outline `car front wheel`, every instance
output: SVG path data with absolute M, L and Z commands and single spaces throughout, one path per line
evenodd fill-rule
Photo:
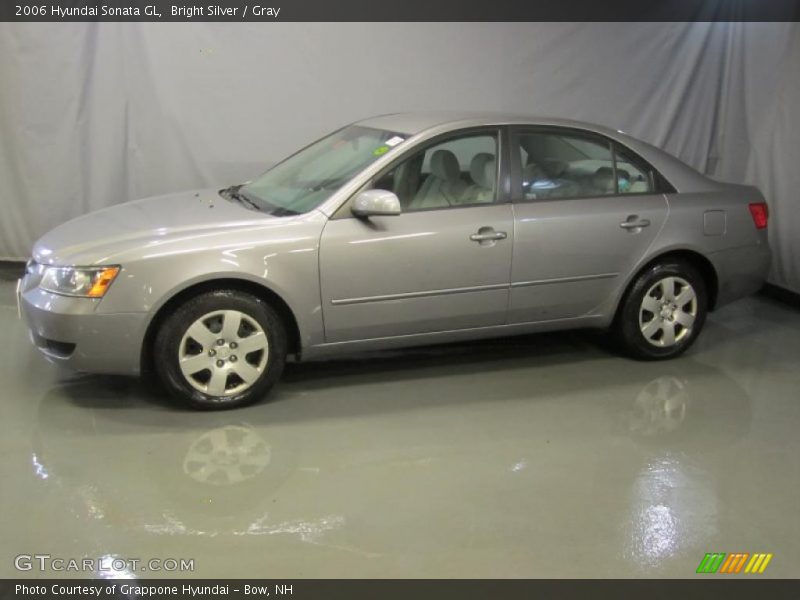
M 157 373 L 168 391 L 194 408 L 211 410 L 234 408 L 253 403 L 264 397 L 280 376 L 285 363 L 286 353 L 286 335 L 284 326 L 275 310 L 264 301 L 250 294 L 233 290 L 218 290 L 201 294 L 178 307 L 163 323 L 155 339 L 154 356 Z
M 697 338 L 705 321 L 707 309 L 707 292 L 705 282 L 696 269 L 686 262 L 674 260 L 655 264 L 638 275 L 624 299 L 615 324 L 615 332 L 625 351 L 635 358 L 650 360 L 673 358 L 686 351 Z

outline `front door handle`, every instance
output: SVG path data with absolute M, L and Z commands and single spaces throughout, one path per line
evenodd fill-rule
M 502 231 L 496 231 L 491 227 L 481 227 L 477 233 L 470 235 L 470 240 L 478 242 L 483 245 L 500 240 L 503 240 L 507 238 L 507 233 Z
M 627 219 L 619 224 L 621 228 L 629 230 L 640 229 L 644 227 L 648 227 L 651 223 L 649 219 L 641 219 L 636 215 L 630 215 Z

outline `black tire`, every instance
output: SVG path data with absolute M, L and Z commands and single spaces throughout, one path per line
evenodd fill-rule
M 706 318 L 708 297 L 706 284 L 702 276 L 692 265 L 677 259 L 667 260 L 649 266 L 637 276 L 622 300 L 613 328 L 616 340 L 622 351 L 634 358 L 641 360 L 658 360 L 674 358 L 686 351 L 694 342 L 702 329 Z M 687 282 L 694 292 L 695 305 L 687 304 L 682 308 L 694 309 L 694 321 L 688 329 L 677 323 L 668 316 L 662 320 L 661 315 L 644 310 L 643 303 L 646 294 L 652 290 L 651 298 L 657 297 L 660 288 L 652 289 L 660 282 L 669 280 L 665 278 L 677 278 L 676 289 L 681 290 L 686 288 L 679 281 Z M 668 343 L 669 338 L 663 339 L 666 334 L 663 329 L 648 340 L 641 327 L 651 322 L 651 313 L 653 318 L 673 327 L 676 342 Z M 654 321 L 653 327 L 657 329 L 660 325 Z M 662 298 L 657 298 L 658 302 L 662 302 Z M 657 343 L 667 344 L 662 347 Z M 666 307 L 668 315 L 670 308 Z
M 203 410 L 222 410 L 240 407 L 254 403 L 264 398 L 279 378 L 285 365 L 287 346 L 285 326 L 276 311 L 266 302 L 250 294 L 235 290 L 216 290 L 199 295 L 187 301 L 171 313 L 161 325 L 154 342 L 153 354 L 156 371 L 162 383 L 170 393 L 192 408 Z M 260 365 L 261 371 L 257 378 L 248 383 L 235 373 L 225 374 L 226 392 L 222 395 L 214 395 L 203 391 L 195 386 L 204 386 L 200 380 L 205 376 L 211 378 L 211 369 L 199 372 L 193 379 L 194 386 L 182 371 L 179 362 L 179 352 L 183 352 L 182 344 L 194 344 L 203 349 L 197 354 L 205 356 L 206 347 L 193 341 L 184 342 L 184 337 L 192 325 L 205 316 L 216 311 L 236 311 L 243 316 L 242 323 L 258 325 L 266 336 L 265 363 Z M 226 361 L 251 360 L 253 354 L 239 358 L 225 344 Z M 236 392 L 237 382 L 239 386 L 250 385 L 246 389 Z M 256 360 L 261 361 L 263 355 L 256 352 Z M 242 364 L 234 365 L 229 362 L 227 366 L 233 368 Z M 221 346 L 214 346 L 212 350 L 216 351 Z

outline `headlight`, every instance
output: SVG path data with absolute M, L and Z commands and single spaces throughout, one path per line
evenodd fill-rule
M 120 267 L 116 266 L 108 267 L 45 267 L 39 286 L 43 290 L 58 294 L 94 298 L 102 298 L 109 287 L 120 271 Z

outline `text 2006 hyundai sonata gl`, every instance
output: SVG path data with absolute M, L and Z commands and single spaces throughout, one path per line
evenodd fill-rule
M 305 359 L 338 352 L 414 345 L 569 328 L 610 328 L 631 355 L 645 359 L 671 358 L 686 350 L 698 336 L 708 311 L 760 288 L 769 264 L 766 203 L 757 188 L 714 182 L 664 152 L 619 132 L 571 121 L 474 114 L 406 114 L 376 117 L 343 128 L 301 150 L 251 182 L 225 189 L 193 191 L 126 203 L 78 218 L 54 229 L 37 242 L 20 289 L 20 301 L 36 346 L 49 358 L 83 371 L 133 375 L 152 366 L 168 389 L 197 408 L 237 407 L 263 397 L 278 379 L 288 354 Z

